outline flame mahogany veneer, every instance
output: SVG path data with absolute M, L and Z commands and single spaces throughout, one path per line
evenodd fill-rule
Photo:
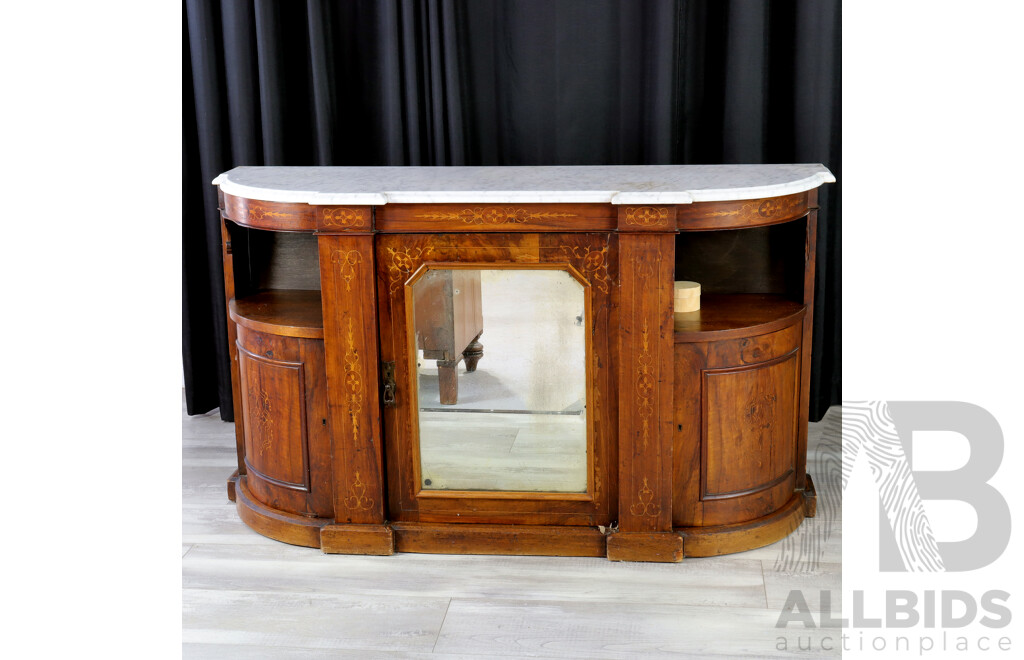
M 430 203 L 332 204 L 266 200 L 227 192 L 221 182 L 220 201 L 239 467 L 227 487 L 242 520 L 264 536 L 333 553 L 388 554 L 395 552 L 601 556 L 614 560 L 669 561 L 748 550 L 780 540 L 814 512 L 815 492 L 805 466 L 818 183 L 788 194 L 674 204 L 439 202 Z M 415 414 L 401 394 L 415 385 L 407 355 L 406 281 L 429 262 L 569 268 L 584 285 L 590 334 L 588 361 L 588 488 L 583 494 L 421 491 L 416 478 Z M 673 315 L 673 282 L 687 263 L 677 263 L 677 248 L 699 232 L 738 232 L 777 225 L 790 227 L 745 245 L 750 254 L 709 255 L 708 278 L 727 283 L 735 271 L 764 268 L 757 291 L 705 291 L 700 311 Z M 309 268 L 318 269 L 320 289 L 254 290 L 257 246 L 274 237 L 259 232 L 304 232 L 316 246 Z M 741 243 L 752 232 L 725 236 Z

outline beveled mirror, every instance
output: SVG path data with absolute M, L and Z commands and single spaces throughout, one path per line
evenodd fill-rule
M 467 264 L 428 264 L 411 283 L 410 354 L 414 357 L 418 443 L 419 489 L 429 491 L 473 491 L 585 493 L 588 483 L 587 386 L 588 316 L 586 289 L 569 270 L 548 266 L 507 267 Z

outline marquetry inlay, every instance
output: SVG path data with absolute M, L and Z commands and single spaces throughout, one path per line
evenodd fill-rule
M 362 260 L 361 254 L 356 250 L 351 250 L 346 252 L 339 250 L 335 250 L 332 255 L 332 262 L 340 266 L 340 274 L 346 286 L 346 291 L 351 291 L 351 282 L 356 275 L 358 265 Z
M 626 224 L 641 226 L 661 226 L 667 224 L 669 213 L 668 208 L 664 207 L 655 207 L 644 206 L 640 207 L 625 207 Z
M 645 315 L 641 320 L 640 339 L 640 353 L 636 356 L 635 367 L 635 384 L 637 412 L 641 422 L 641 434 L 642 444 L 645 450 L 648 446 L 651 434 L 651 423 L 654 412 L 653 398 L 656 380 L 655 371 L 655 359 L 651 349 L 651 338 L 648 320 Z M 649 263 L 639 261 L 636 267 L 636 274 L 641 290 L 645 290 L 653 276 L 653 270 Z M 644 314 L 642 305 L 639 313 Z
M 593 285 L 603 293 L 608 293 L 611 280 L 609 276 L 607 259 L 608 247 L 605 246 L 598 250 L 587 246 L 561 246 L 562 250 L 567 256 L 578 260 L 580 269 Z
M 250 205 L 248 211 L 248 216 L 250 220 L 256 221 L 260 221 L 266 218 L 288 218 L 295 217 L 294 214 L 276 211 L 271 211 L 260 206 Z
M 632 504 L 629 511 L 635 516 L 640 517 L 656 517 L 660 512 L 660 504 L 653 501 L 655 493 L 648 485 L 648 480 L 645 476 L 642 481 L 642 485 L 637 494 L 637 501 Z
M 576 217 L 574 213 L 543 211 L 531 211 L 523 208 L 511 207 L 475 207 L 448 212 L 439 211 L 419 214 L 416 217 L 428 219 L 448 220 L 452 221 L 459 220 L 467 224 L 521 224 L 529 220 Z
M 322 210 L 322 224 L 326 227 L 332 227 L 345 229 L 352 228 L 359 228 L 365 226 L 366 222 L 365 218 L 366 212 L 360 209 L 342 208 L 326 208 Z
M 387 248 L 391 261 L 388 265 L 389 281 L 389 290 L 392 294 L 402 287 L 403 276 L 411 273 L 414 267 L 418 265 L 420 258 L 432 252 L 433 247 L 420 247 L 403 249 Z
M 353 318 L 349 316 L 346 338 L 347 342 L 347 349 L 344 359 L 344 377 L 345 385 L 348 391 L 348 412 L 352 429 L 352 437 L 356 440 L 359 436 L 359 419 L 362 406 L 363 389 L 361 375 L 360 358 L 355 345 L 353 323 Z
M 743 220 L 768 219 L 785 216 L 804 205 L 806 199 L 802 196 L 796 196 L 769 198 L 747 202 L 736 208 L 728 210 L 712 211 L 705 213 L 705 217 L 729 217 L 733 216 Z
M 361 482 L 360 473 L 356 470 L 354 483 L 349 488 L 349 496 L 343 500 L 345 507 L 350 510 L 360 511 L 372 509 L 374 503 L 374 499 L 366 497 L 366 485 Z

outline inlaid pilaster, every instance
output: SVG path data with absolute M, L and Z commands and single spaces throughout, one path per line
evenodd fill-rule
M 672 483 L 673 310 L 674 233 L 620 233 L 618 361 L 619 436 L 619 531 L 609 538 L 609 559 L 676 561 L 681 560 L 682 539 L 671 531 Z M 661 213 L 646 212 L 636 221 L 648 223 L 661 222 Z M 673 227 L 666 218 L 664 227 Z
M 378 352 L 376 328 L 376 300 L 374 278 L 373 236 L 369 234 L 319 235 L 326 364 L 334 482 L 334 509 L 336 523 L 384 523 L 383 471 L 378 396 Z

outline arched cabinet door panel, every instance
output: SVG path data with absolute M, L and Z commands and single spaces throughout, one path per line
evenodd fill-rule
M 799 400 L 799 349 L 762 365 L 703 371 L 705 424 L 701 498 L 704 504 L 704 525 L 740 522 L 766 515 L 784 505 L 792 496 L 795 484 L 795 449 L 797 404 Z
M 324 458 L 330 454 L 330 441 L 327 425 L 323 340 L 279 336 L 250 330 L 240 325 L 237 349 L 240 378 L 247 486 L 255 499 L 267 505 L 285 512 L 308 516 L 329 517 L 333 515 L 330 472 Z
M 766 516 L 784 507 L 793 496 L 796 487 L 798 423 L 800 388 L 802 313 L 791 318 L 791 325 L 775 332 L 717 341 L 677 343 L 677 424 L 674 459 L 680 486 L 674 501 L 673 514 L 676 527 L 704 527 L 741 523 Z

